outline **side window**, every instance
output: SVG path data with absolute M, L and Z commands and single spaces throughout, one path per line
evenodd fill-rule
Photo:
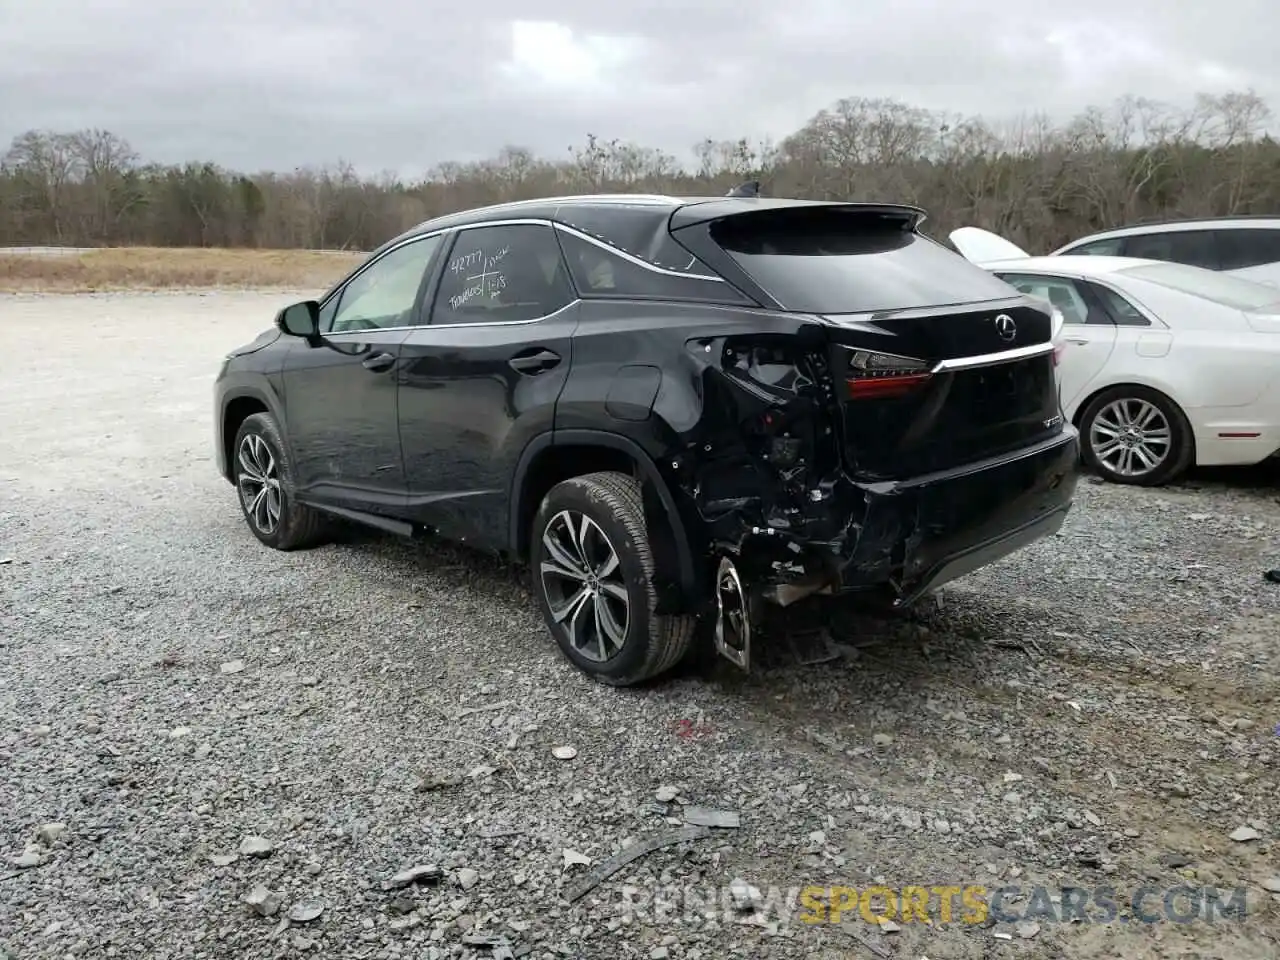
M 1119 256 L 1124 242 L 1123 236 L 1099 240 L 1066 250 L 1062 255 L 1086 255 Z
M 1109 324 L 1110 320 L 1099 310 L 1094 307 L 1075 281 L 1066 278 L 1043 275 L 1015 273 L 998 273 L 997 276 L 1023 293 L 1044 300 L 1060 310 L 1066 324 Z
M 1219 230 L 1219 244 L 1221 252 L 1221 268 L 1227 270 L 1241 269 L 1268 264 L 1280 261 L 1280 229 L 1244 228 Z
M 469 228 L 460 231 L 448 257 L 435 299 L 431 320 L 433 325 L 530 321 L 549 315 L 571 303 L 575 298 L 552 227 L 540 224 L 518 224 Z
M 1062 311 L 1062 320 L 1070 324 L 1111 324 L 1110 320 L 1090 302 L 1076 281 L 1067 279 L 1063 276 L 1044 276 L 1040 274 L 1025 274 L 1003 273 L 995 275 L 1021 292 L 1048 302 Z
M 410 242 L 387 253 L 351 280 L 336 299 L 338 305 L 330 318 L 330 327 L 325 327 L 325 316 L 321 317 L 321 332 L 341 332 L 411 326 L 417 322 L 415 311 L 418 295 L 429 266 L 440 245 L 441 237 L 437 235 Z
M 1125 238 L 1124 256 L 1179 263 L 1216 270 L 1222 268 L 1214 231 L 1206 230 L 1189 230 L 1141 234 Z
M 1095 283 L 1089 283 L 1090 288 L 1104 304 L 1115 322 L 1120 325 L 1137 326 L 1151 326 L 1150 322 L 1142 312 L 1124 296 L 1105 286 Z
M 583 297 L 681 300 L 720 303 L 750 303 L 729 283 L 716 279 L 705 279 L 687 272 L 685 268 L 699 268 L 712 277 L 712 272 L 672 241 L 665 253 L 670 267 L 648 266 L 629 258 L 603 241 L 594 242 L 567 230 L 559 230 L 558 234 L 576 287 Z

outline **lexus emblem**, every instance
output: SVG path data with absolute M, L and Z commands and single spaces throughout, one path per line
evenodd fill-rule
M 1001 340 L 1008 342 L 1014 340 L 1017 334 L 1017 329 L 1015 321 L 1008 314 L 999 314 L 994 319 L 994 325 L 997 333 Z

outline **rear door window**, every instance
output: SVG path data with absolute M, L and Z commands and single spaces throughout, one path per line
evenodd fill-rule
M 1216 237 L 1218 230 L 1174 230 L 1135 235 L 1125 238 L 1124 256 L 1158 260 L 1201 267 L 1214 270 L 1222 269 L 1222 264 Z
M 474 227 L 460 230 L 449 254 L 437 292 L 431 318 L 432 325 L 451 325 L 477 323 L 528 322 L 554 313 L 574 301 L 574 296 L 552 228 L 538 223 Z
M 1104 312 L 1096 307 L 1077 282 L 1067 278 L 1045 275 L 1007 272 L 995 274 L 1024 294 L 1036 297 L 1059 309 L 1063 316 L 1065 323 L 1077 325 L 1090 324 L 1110 325 L 1110 321 Z
M 1010 298 L 1010 289 L 992 274 L 945 247 L 905 227 L 900 217 L 848 208 L 795 208 L 731 216 L 712 225 L 711 236 L 757 284 L 772 295 L 787 310 L 825 314 L 853 313 L 950 305 Z

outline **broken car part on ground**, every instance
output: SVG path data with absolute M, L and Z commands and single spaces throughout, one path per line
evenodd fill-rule
M 610 684 L 630 684 L 666 671 L 689 652 L 699 624 L 714 620 L 716 649 L 746 669 L 760 608 L 818 594 L 875 593 L 905 607 L 930 589 L 1057 531 L 1075 490 L 1079 438 L 1059 414 L 1054 341 L 1062 316 L 919 233 L 924 211 L 905 206 L 763 199 L 748 195 L 697 199 L 644 196 L 600 196 L 523 201 L 434 219 L 387 243 L 326 296 L 281 310 L 276 328 L 229 355 L 216 383 L 216 448 L 220 470 L 238 489 L 245 518 L 255 537 L 280 550 L 320 543 L 337 517 L 406 535 L 431 532 L 530 562 L 538 604 L 565 656 Z

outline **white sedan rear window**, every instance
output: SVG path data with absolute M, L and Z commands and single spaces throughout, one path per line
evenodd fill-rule
M 1257 311 L 1269 308 L 1280 310 L 1280 290 L 1238 277 L 1200 268 L 1171 263 L 1161 263 L 1125 268 L 1116 272 L 1240 310 Z

